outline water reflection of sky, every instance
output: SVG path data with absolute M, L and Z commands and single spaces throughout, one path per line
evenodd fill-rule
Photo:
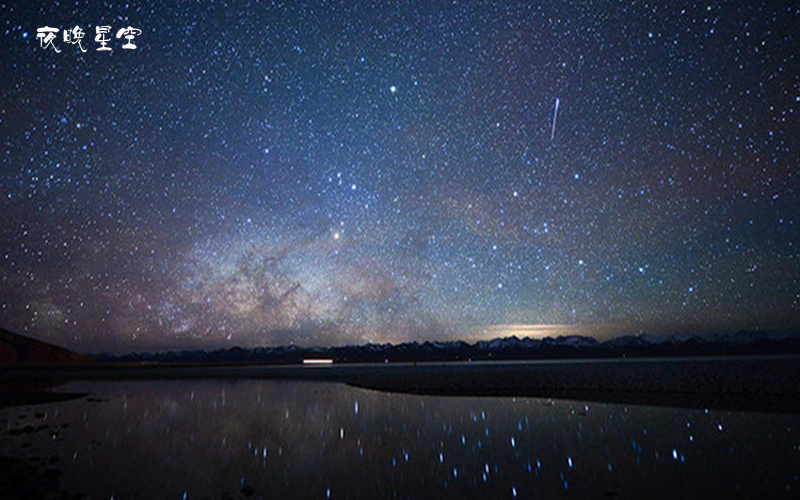
M 90 382 L 72 383 L 63 390 L 93 392 L 93 398 L 30 407 L 8 408 L 0 412 L 0 455 L 51 461 L 62 471 L 61 486 L 70 491 L 88 493 L 91 498 L 198 498 L 251 497 L 378 498 L 463 497 L 528 498 L 533 495 L 564 496 L 678 497 L 687 495 L 768 496 L 797 492 L 800 457 L 800 419 L 796 416 L 656 408 L 533 399 L 424 397 L 373 392 L 333 383 L 246 381 Z M 35 422 L 47 426 L 45 431 L 17 436 L 7 431 Z

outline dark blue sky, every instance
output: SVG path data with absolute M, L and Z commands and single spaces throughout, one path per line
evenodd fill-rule
M 0 101 L 0 243 L 0 326 L 84 351 L 286 344 L 313 345 L 475 337 L 515 333 L 579 333 L 603 336 L 625 333 L 789 328 L 800 324 L 800 203 L 798 199 L 800 135 L 800 9 L 795 2 L 690 3 L 634 2 L 426 2 L 324 3 L 182 2 L 5 4 Z M 96 51 L 95 27 L 111 25 L 109 52 Z M 62 31 L 78 25 L 85 33 L 81 47 L 64 42 Z M 58 27 L 53 47 L 40 47 L 37 28 Z M 129 26 L 140 29 L 132 51 L 115 32 Z

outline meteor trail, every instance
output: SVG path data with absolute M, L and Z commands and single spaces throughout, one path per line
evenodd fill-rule
M 554 140 L 555 130 L 556 128 L 557 118 L 559 106 L 560 101 L 558 97 L 555 99 L 555 103 L 553 119 L 551 133 L 551 141 Z

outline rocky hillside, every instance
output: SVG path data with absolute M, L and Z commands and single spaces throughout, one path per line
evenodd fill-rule
M 91 361 L 87 357 L 57 346 L 13 333 L 0 328 L 0 366 L 5 366 L 17 364 L 77 364 Z

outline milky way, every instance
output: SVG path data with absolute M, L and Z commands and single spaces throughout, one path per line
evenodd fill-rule
M 284 344 L 317 345 L 472 337 L 510 325 L 608 334 L 792 327 L 800 323 L 799 149 L 800 73 L 800 7 L 791 2 L 695 3 L 684 5 L 593 3 L 408 2 L 286 3 L 281 4 L 164 2 L 89 3 L 1 6 L 5 29 L 0 96 L 0 211 L 0 326 L 84 351 Z M 110 26 L 108 51 L 98 51 L 97 26 Z M 141 30 L 128 50 L 116 31 L 129 27 Z M 80 44 L 66 42 L 62 33 L 79 25 L 84 34 Z M 36 33 L 42 26 L 59 28 L 49 47 Z

